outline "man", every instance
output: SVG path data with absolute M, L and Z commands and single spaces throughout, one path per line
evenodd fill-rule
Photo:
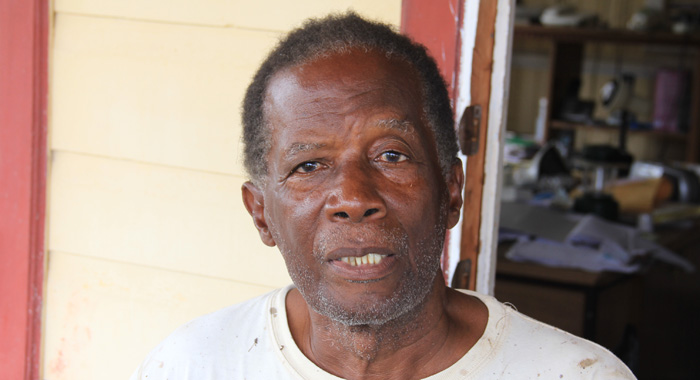
M 294 285 L 198 319 L 182 327 L 155 349 L 131 379 L 386 379 L 583 378 L 630 379 L 635 377 L 619 360 L 599 346 L 530 319 L 488 297 L 471 292 L 459 292 L 446 287 L 439 267 L 445 232 L 458 222 L 463 181 L 447 91 L 435 64 L 422 47 L 379 24 L 370 23 L 353 14 L 312 21 L 287 36 L 263 63 L 247 92 L 243 108 L 245 164 L 252 180 L 243 185 L 243 199 L 264 244 L 280 248 Z

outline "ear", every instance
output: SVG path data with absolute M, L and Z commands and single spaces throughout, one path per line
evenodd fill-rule
M 243 202 L 247 210 L 253 219 L 254 224 L 258 231 L 262 242 L 268 246 L 274 247 L 276 244 L 269 229 L 265 215 L 265 205 L 262 191 L 255 185 L 252 182 L 248 181 L 243 184 L 241 189 L 242 193 Z
M 460 218 L 461 209 L 463 204 L 463 199 L 462 197 L 464 181 L 464 173 L 461 160 L 457 157 L 455 162 L 452 166 L 448 174 L 447 180 L 448 194 L 449 197 L 447 225 L 448 229 L 453 227 L 456 225 Z

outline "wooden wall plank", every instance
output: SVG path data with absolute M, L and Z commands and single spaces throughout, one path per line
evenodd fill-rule
M 495 34 L 495 23 L 498 7 L 497 1 L 484 1 L 480 3 L 475 45 L 473 55 L 471 79 L 471 104 L 481 105 L 482 109 L 481 130 L 479 137 L 479 151 L 467 159 L 466 169 L 464 199 L 465 209 L 469 212 L 463 211 L 461 245 L 461 260 L 471 260 L 471 273 L 469 279 L 469 289 L 476 289 L 476 284 L 479 253 L 481 252 L 481 239 L 480 232 L 482 216 L 482 204 L 485 178 L 484 167 L 486 159 L 487 132 L 489 116 L 489 109 L 491 89 L 491 76 L 493 69 L 493 57 Z
M 351 9 L 368 17 L 395 25 L 399 25 L 401 9 L 401 0 L 299 0 L 295 1 L 279 0 L 255 1 L 235 0 L 235 11 L 231 18 L 231 23 L 236 26 L 251 28 L 262 28 L 272 30 L 288 30 L 298 26 L 309 17 L 321 17 L 331 12 L 341 12 Z
M 150 23 L 63 15 L 58 15 L 56 23 L 52 93 L 52 148 L 223 173 L 243 174 L 239 158 L 240 106 L 244 92 L 259 62 L 278 37 L 277 33 Z
M 489 98 L 488 127 L 485 131 L 486 139 L 483 175 L 483 193 L 481 206 L 480 249 L 477 264 L 476 290 L 485 294 L 494 295 L 497 256 L 498 234 L 502 180 L 501 170 L 503 166 L 503 150 L 505 127 L 507 120 L 507 112 L 509 81 L 511 66 L 512 41 L 515 10 L 515 2 L 511 0 L 497 0 L 497 6 L 496 16 L 493 21 L 495 25 L 493 40 L 490 92 Z
M 350 9 L 398 26 L 402 0 L 297 0 L 293 1 L 281 0 L 208 0 L 204 1 L 184 0 L 123 0 L 101 1 L 67 0 L 56 0 L 56 10 L 60 12 L 133 19 L 219 26 L 227 26 L 280 31 L 288 30 L 299 25 L 302 21 L 310 17 L 322 16 L 330 12 Z
M 240 189 L 243 178 L 63 152 L 54 152 L 49 215 L 50 216 L 49 249 L 117 261 L 161 268 L 267 286 L 281 286 L 291 283 L 282 258 L 277 249 L 263 245 L 241 200 Z
M 215 279 L 134 265 L 113 262 L 51 251 L 49 255 L 51 267 L 47 288 L 45 350 L 46 355 L 43 364 L 44 378 L 54 380 L 96 379 L 105 380 L 128 379 L 131 373 L 158 342 L 183 323 L 198 316 L 270 291 L 271 287 L 261 287 L 227 280 Z
M 111 0 L 95 1 L 73 0 L 54 0 L 56 13 L 70 13 L 97 16 L 102 16 L 127 19 L 138 19 L 163 22 L 197 24 L 203 25 L 222 26 L 230 24 L 230 15 L 235 13 L 235 1 L 225 0 L 205 0 L 201 1 L 183 0 Z

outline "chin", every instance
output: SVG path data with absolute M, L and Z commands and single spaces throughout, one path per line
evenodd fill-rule
M 405 283 L 389 295 L 383 296 L 375 293 L 352 296 L 347 296 L 339 292 L 332 292 L 328 289 L 324 290 L 316 289 L 309 294 L 297 286 L 308 305 L 317 313 L 346 326 L 379 326 L 403 319 L 407 315 L 414 315 L 413 311 L 420 308 L 433 288 L 435 275 L 431 277 L 425 277 L 420 279 L 413 277 L 409 285 Z

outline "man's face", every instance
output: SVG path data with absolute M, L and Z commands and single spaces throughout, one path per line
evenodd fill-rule
M 321 58 L 277 73 L 271 81 L 266 95 L 265 114 L 271 134 L 271 146 L 268 157 L 268 177 L 262 189 L 244 190 L 244 198 L 266 244 L 279 246 L 292 279 L 306 301 L 316 312 L 347 324 L 381 324 L 398 317 L 421 304 L 436 281 L 445 230 L 456 223 L 461 202 L 461 169 L 454 168 L 446 183 L 441 173 L 433 134 L 425 122 L 419 84 L 413 69 L 404 63 L 386 58 L 383 54 L 353 51 Z

